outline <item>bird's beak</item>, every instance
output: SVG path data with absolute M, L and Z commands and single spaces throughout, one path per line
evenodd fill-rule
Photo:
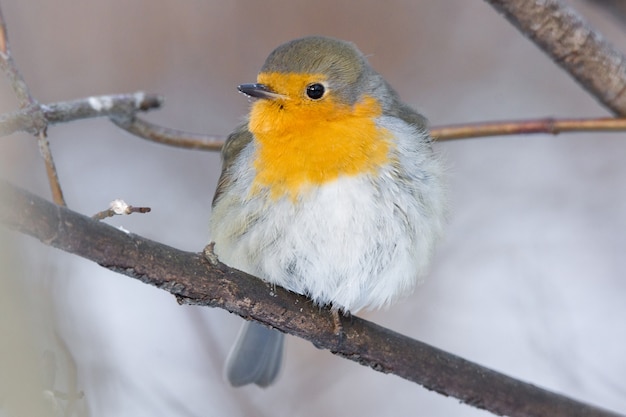
M 279 99 L 286 99 L 287 96 L 277 93 L 273 91 L 267 86 L 263 84 L 253 83 L 248 84 L 242 84 L 238 86 L 238 90 L 242 93 L 250 97 L 262 99 L 268 99 L 272 100 Z

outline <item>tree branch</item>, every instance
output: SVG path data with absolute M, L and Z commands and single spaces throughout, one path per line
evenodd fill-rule
M 443 141 L 483 137 L 513 135 L 542 134 L 549 134 L 556 135 L 567 132 L 605 132 L 626 131 L 626 118 L 593 118 L 565 119 L 546 118 L 542 119 L 534 119 L 505 121 L 483 122 L 441 126 L 431 128 L 431 135 L 438 141 Z
M 209 151 L 220 151 L 226 136 L 194 133 L 168 128 L 151 123 L 137 117 L 135 113 L 160 108 L 164 100 L 161 96 L 139 92 L 130 94 L 103 95 L 40 106 L 47 125 L 52 125 L 84 119 L 100 117 L 108 117 L 119 127 L 136 136 L 158 143 L 181 148 Z M 430 134 L 438 141 L 443 141 L 494 136 L 529 134 L 550 134 L 555 135 L 568 132 L 605 132 L 626 131 L 626 118 L 574 118 L 568 119 L 545 118 L 505 121 L 490 121 L 451 125 L 432 126 Z M 6 136 L 19 131 L 31 132 L 36 126 L 37 117 L 33 112 L 39 110 L 31 107 L 16 112 L 0 115 L 0 136 Z
M 8 39 L 8 33 L 3 15 L 0 8 L 0 68 L 9 79 L 11 85 L 17 97 L 22 108 L 31 107 L 38 107 L 38 103 L 32 96 L 26 83 L 18 69 L 12 56 Z M 41 131 L 45 129 L 45 124 L 41 124 L 38 130 L 30 132 L 36 135 Z
M 149 207 L 135 207 L 127 204 L 124 200 L 116 199 L 110 203 L 110 205 L 108 209 L 99 212 L 90 217 L 95 220 L 102 220 L 106 218 L 111 217 L 118 215 L 129 215 L 133 213 L 149 213 L 152 209 Z
M 156 125 L 135 117 L 130 118 L 118 117 L 111 117 L 111 121 L 121 128 L 139 137 L 155 142 L 171 146 L 200 150 L 215 151 L 221 150 L 225 138 L 219 135 L 197 134 L 164 127 Z
M 38 137 L 38 145 L 40 153 L 43 158 L 49 184 L 53 201 L 57 204 L 62 206 L 66 206 L 66 203 L 63 194 L 56 168 L 52 155 L 47 137 L 46 131 L 44 130 L 39 132 Z
M 2 12 L 0 9 L 0 67 L 9 80 L 18 99 L 21 107 L 29 110 L 31 116 L 29 132 L 37 136 L 39 149 L 44 161 L 53 199 L 58 205 L 65 205 L 65 202 L 52 155 L 46 135 L 47 123 L 40 105 L 33 97 L 11 54 L 8 38 L 8 33 Z
M 499 414 L 514 416 L 618 416 L 611 412 L 593 407 L 514 379 L 356 317 L 342 320 L 342 333 L 337 335 L 333 316 L 329 309 L 317 307 L 307 298 L 265 283 L 259 279 L 216 262 L 212 264 L 200 254 L 181 251 L 115 228 L 51 203 L 5 182 L 0 182 L 0 221 L 10 228 L 32 236 L 46 244 L 91 260 L 113 271 L 124 274 L 172 293 L 180 303 L 223 308 L 248 319 L 256 320 L 285 332 L 311 341 L 314 345 L 382 372 L 394 374 L 447 396 L 452 396 L 468 404 Z
M 94 261 L 111 270 L 122 273 L 163 289 L 175 295 L 180 303 L 219 307 L 308 340 L 318 346 L 382 372 L 395 374 L 442 394 L 456 397 L 463 402 L 495 413 L 516 416 L 617 416 L 610 412 L 589 406 L 511 378 L 355 317 L 343 321 L 341 334 L 336 334 L 335 319 L 329 310 L 316 307 L 307 298 L 267 284 L 258 279 L 218 263 L 212 264 L 199 254 L 185 252 L 121 231 L 78 214 L 0 181 L 0 221 L 12 228 L 35 237 L 47 244 Z M 20 104 L 20 111 L 0 117 L 0 136 L 24 130 L 38 136 L 55 200 L 63 205 L 63 198 L 46 137 L 47 125 L 90 117 L 107 116 L 120 127 L 136 135 L 164 144 L 207 150 L 219 150 L 223 137 L 192 134 L 160 127 L 137 118 L 135 112 L 160 107 L 161 98 L 142 94 L 98 97 L 47 106 L 41 105 L 33 98 L 11 55 L 3 16 L 0 10 L 0 67 L 8 77 Z M 543 48 L 604 104 L 618 114 L 626 115 L 625 60 L 571 10 L 558 1 L 522 1 L 503 1 L 487 0 Z M 506 122 L 445 127 L 432 130 L 433 136 L 441 140 L 504 134 L 535 133 L 554 133 L 579 130 L 624 130 L 623 122 L 606 119 L 583 126 L 545 118 L 536 122 Z M 537 21 L 548 10 L 551 14 Z
M 139 92 L 130 94 L 108 95 L 96 96 L 70 101 L 54 103 L 40 106 L 41 112 L 47 126 L 83 119 L 101 117 L 112 117 L 132 119 L 138 111 L 147 111 L 160 108 L 164 100 L 161 96 Z M 35 108 L 29 107 L 18 111 L 0 116 L 0 136 L 6 136 L 19 131 L 31 132 L 35 129 L 33 112 Z
M 605 132 L 626 131 L 626 118 L 578 118 L 566 119 L 545 118 L 537 119 L 468 123 L 464 124 L 435 126 L 430 129 L 431 136 L 439 142 L 444 141 L 494 136 L 539 134 L 549 134 L 556 135 L 567 132 Z M 138 118 L 124 119 L 112 117 L 112 121 L 125 130 L 142 138 L 155 142 L 171 146 L 208 151 L 220 151 L 226 137 L 218 135 L 208 135 L 185 132 L 167 128 L 146 122 Z
M 516 27 L 546 53 L 563 69 L 571 75 L 575 80 L 601 103 L 617 115 L 626 116 L 626 58 L 580 17 L 576 11 L 561 0 L 485 0 L 501 13 Z

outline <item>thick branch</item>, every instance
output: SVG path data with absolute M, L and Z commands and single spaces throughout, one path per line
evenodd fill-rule
M 606 107 L 617 115 L 626 116 L 626 58 L 579 16 L 575 10 L 560 0 L 485 0 L 489 3 L 545 52 L 560 66 L 579 82 L 584 88 Z
M 445 395 L 455 397 L 465 403 L 499 414 L 514 416 L 617 416 L 610 412 L 586 405 L 506 376 L 356 317 L 343 320 L 341 334 L 337 335 L 332 314 L 328 309 L 316 307 L 307 298 L 267 284 L 258 279 L 219 263 L 213 265 L 200 254 L 184 252 L 117 229 L 46 201 L 34 195 L 0 181 L 0 221 L 11 228 L 35 237 L 46 244 L 91 260 L 111 270 L 122 273 L 172 293 L 182 303 L 224 308 L 245 318 L 253 319 L 310 341 L 320 348 L 328 349 L 336 354 L 385 373 L 392 373 Z

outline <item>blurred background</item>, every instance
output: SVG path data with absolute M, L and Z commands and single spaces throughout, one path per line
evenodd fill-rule
M 432 125 L 516 118 L 608 116 L 601 106 L 483 1 L 314 1 L 84 0 L 1 0 L 13 54 L 36 99 L 45 103 L 105 94 L 144 91 L 165 95 L 166 107 L 147 116 L 152 122 L 189 131 L 227 134 L 246 114 L 249 102 L 235 90 L 238 84 L 253 81 L 267 54 L 282 42 L 311 33 L 353 40 L 406 101 L 429 118 Z M 578 399 L 622 412 L 626 411 L 626 185 L 626 133 L 549 135 L 466 140 L 435 145 L 448 163 L 452 216 L 427 281 L 411 296 L 385 311 L 363 314 L 370 320 L 488 367 Z M 45 390 L 85 392 L 78 409 L 91 416 L 268 416 L 371 415 L 482 416 L 490 415 L 393 376 L 385 375 L 336 357 L 294 337 L 288 340 L 286 362 L 278 383 L 270 388 L 231 388 L 222 381 L 222 365 L 242 320 L 221 310 L 178 305 L 171 295 L 20 235 L 10 234 L 4 238 L 0 334 L 4 371 L 0 369 L 0 403 L 11 403 L 10 386 L 32 387 L 38 374 Z M 129 135 L 105 120 L 89 120 L 51 127 L 49 138 L 69 208 L 90 215 L 107 208 L 111 200 L 122 197 L 131 205 L 152 207 L 151 214 L 112 218 L 106 222 L 186 251 L 200 251 L 207 242 L 210 205 L 220 168 L 219 154 L 164 147 Z M 0 141 L 0 177 L 48 198 L 50 193 L 34 137 L 17 133 Z M 569 2 L 620 49 L 626 50 L 626 26 L 598 1 Z M 0 76 L 0 113 L 12 111 L 18 106 L 7 81 Z M 8 366 L 28 362 L 28 371 Z

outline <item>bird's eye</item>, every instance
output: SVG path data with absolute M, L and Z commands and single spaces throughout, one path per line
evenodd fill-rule
M 306 89 L 306 94 L 310 99 L 317 100 L 323 97 L 323 96 L 325 92 L 325 88 L 323 84 L 318 83 L 315 83 L 308 85 Z

